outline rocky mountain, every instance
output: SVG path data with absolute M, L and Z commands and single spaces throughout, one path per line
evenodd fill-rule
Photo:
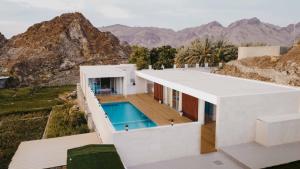
M 275 45 L 290 46 L 294 39 L 294 25 L 289 25 L 286 27 L 281 27 L 271 24 L 262 22 L 256 18 L 252 18 L 250 19 L 243 19 L 235 22 L 226 27 L 215 21 L 197 27 L 182 29 L 184 30 L 175 31 L 170 29 L 150 27 L 132 27 L 121 25 L 115 25 L 104 27 L 98 28 L 102 31 L 108 31 L 112 33 L 118 37 L 121 41 L 125 41 L 132 45 L 139 45 L 151 48 L 167 44 L 176 47 L 187 44 L 196 39 L 201 38 L 208 38 L 216 40 L 220 39 L 229 41 L 234 44 L 239 45 L 249 43 L 262 43 L 271 45 Z M 299 39 L 300 37 L 300 22 L 296 26 L 296 34 Z
M 79 65 L 108 64 L 113 64 L 126 63 L 130 52 L 130 47 L 125 44 L 121 44 L 119 40 L 115 36 L 108 32 L 102 32 L 95 28 L 81 13 L 68 13 L 57 17 L 49 21 L 42 22 L 29 27 L 27 31 L 21 34 L 15 36 L 8 40 L 0 50 L 0 72 L 17 78 L 21 85 L 50 85 L 75 84 L 79 78 Z
M 240 77 L 259 80 L 273 82 L 286 85 L 300 86 L 300 43 L 289 50 L 290 51 L 282 56 L 277 57 L 271 56 L 255 57 L 247 58 L 239 60 L 232 61 L 228 63 L 221 69 L 216 72 L 217 73 L 227 75 Z
M 3 45 L 4 47 L 4 45 L 7 41 L 7 40 L 3 34 L 2 35 L 0 31 L 0 49 Z

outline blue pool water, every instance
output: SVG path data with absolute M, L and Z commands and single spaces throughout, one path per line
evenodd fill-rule
M 129 131 L 130 129 L 145 128 L 153 127 L 158 126 L 133 105 L 129 102 L 118 102 L 116 103 L 109 103 L 101 104 L 109 119 L 117 131 L 124 130 L 125 130 L 125 125 L 128 125 Z

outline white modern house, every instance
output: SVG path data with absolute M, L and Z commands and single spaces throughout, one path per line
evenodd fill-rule
M 91 119 L 94 129 L 104 143 L 111 143 L 115 145 L 123 161 L 126 166 L 134 166 L 148 163 L 213 152 L 225 147 L 247 143 L 255 142 L 266 147 L 270 147 L 300 141 L 300 90 L 296 88 L 273 84 L 269 83 L 226 76 L 203 72 L 200 68 L 178 68 L 158 70 L 149 69 L 145 70 L 136 70 L 135 65 L 129 64 L 122 65 L 80 66 L 80 89 L 83 93 L 86 106 L 86 111 Z M 137 110 L 138 114 L 131 114 Z

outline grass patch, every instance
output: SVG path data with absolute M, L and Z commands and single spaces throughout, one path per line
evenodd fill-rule
M 35 112 L 25 113 L 11 114 L 3 116 L 0 116 L 0 162 L 0 169 L 7 169 L 11 159 L 19 145 L 23 141 L 40 139 L 42 137 L 47 120 L 48 119 L 49 111 L 47 112 Z
M 58 95 L 65 92 L 69 92 L 75 90 L 75 86 L 60 86 L 56 87 L 34 87 L 36 88 L 29 87 L 13 89 L 0 89 L 0 115 L 1 115 L 20 112 L 33 112 L 45 110 L 51 110 L 51 107 L 58 104 L 62 104 L 62 100 L 58 99 Z
M 68 158 L 67 159 L 67 168 L 70 169 L 80 169 L 84 168 L 93 169 L 124 169 L 124 167 L 120 158 L 114 145 L 87 145 L 82 147 L 71 149 L 69 149 L 67 153 Z
M 51 138 L 56 137 L 71 135 L 86 133 L 90 132 L 89 131 L 87 124 L 87 122 L 84 116 L 84 113 L 75 108 L 73 104 L 66 104 L 62 105 L 59 105 L 52 108 L 51 116 L 47 127 L 47 135 L 46 133 L 47 138 Z
M 276 166 L 265 168 L 266 169 L 300 169 L 300 161 L 297 161 L 289 163 Z

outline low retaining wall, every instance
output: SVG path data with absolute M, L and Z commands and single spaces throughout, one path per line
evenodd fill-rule
M 265 146 L 271 146 L 289 143 L 296 142 L 300 141 L 300 113 L 295 113 L 297 114 L 292 114 L 280 115 L 274 116 L 262 117 L 257 120 L 256 127 L 256 142 Z

